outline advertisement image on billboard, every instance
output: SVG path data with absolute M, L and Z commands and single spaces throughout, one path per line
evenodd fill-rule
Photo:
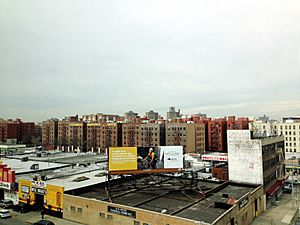
M 113 174 L 140 173 L 170 172 L 174 171 L 179 171 L 183 169 L 183 146 L 159 146 L 157 147 L 113 147 L 109 148 L 109 172 Z

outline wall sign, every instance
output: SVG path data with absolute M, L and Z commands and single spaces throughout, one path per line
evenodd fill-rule
M 32 192 L 36 193 L 37 194 L 46 195 L 46 190 L 44 189 L 33 187 L 32 188 Z
M 46 188 L 46 186 L 47 186 L 45 181 L 32 181 L 32 186 L 40 188 Z
M 239 204 L 239 208 L 241 208 L 245 206 L 248 202 L 248 200 L 249 202 L 248 197 L 246 197 L 240 201 Z
M 136 212 L 134 211 L 124 209 L 117 207 L 108 206 L 108 212 L 110 213 L 126 216 L 132 218 L 136 218 Z
M 3 189 L 7 190 L 11 190 L 11 183 L 0 181 L 0 188 Z

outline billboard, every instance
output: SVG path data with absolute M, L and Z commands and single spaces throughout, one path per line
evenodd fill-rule
M 109 172 L 112 174 L 120 174 L 143 173 L 168 172 L 177 172 L 183 169 L 183 146 L 159 146 L 155 147 L 109 147 Z
M 115 171 L 132 170 L 136 170 L 137 168 L 137 147 L 112 147 L 114 148 L 109 148 L 109 171 Z

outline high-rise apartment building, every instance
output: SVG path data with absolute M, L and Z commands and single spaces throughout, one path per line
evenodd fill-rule
M 122 126 L 122 146 L 127 147 L 132 147 L 139 146 L 139 138 L 140 132 L 139 134 L 140 127 L 139 129 L 140 124 L 138 123 L 123 123 Z
M 87 130 L 87 123 L 77 121 L 79 122 L 70 122 L 67 131 L 67 141 L 72 148 L 75 149 L 79 148 L 82 151 L 86 151 L 87 143 L 87 138 L 86 134 Z
M 0 143 L 7 143 L 8 140 L 15 140 L 13 141 L 19 144 L 29 144 L 33 143 L 33 140 L 35 132 L 35 124 L 32 122 L 24 122 L 20 119 L 15 119 L 17 120 L 1 120 L 0 123 Z
M 132 112 L 134 111 L 129 111 L 130 112 L 126 112 L 124 115 L 125 120 L 129 120 L 129 119 L 134 117 L 138 117 L 138 113 Z
M 97 114 L 93 114 L 85 115 L 82 116 L 82 121 L 90 123 L 100 123 L 104 122 L 111 123 L 117 122 L 117 120 L 121 117 L 118 115 L 112 114 L 108 114 L 98 113 Z
M 65 147 L 69 146 L 70 143 L 68 141 L 68 137 L 69 127 L 70 121 L 68 120 L 61 120 L 63 121 L 58 121 L 58 145 L 65 148 Z
M 208 146 L 207 150 L 212 151 L 227 151 L 227 140 L 226 136 L 227 128 L 227 124 L 226 117 L 223 118 L 209 119 L 208 120 L 207 126 L 208 128 Z
M 166 125 L 166 144 L 167 146 L 178 145 L 182 145 L 185 153 L 196 153 L 194 152 L 203 153 L 205 150 L 205 128 L 204 124 L 186 123 L 170 123 Z
M 155 111 L 151 110 L 150 111 L 145 113 L 146 118 L 150 119 L 151 120 L 157 120 L 158 118 L 158 112 L 153 112 Z
M 236 117 L 234 116 L 228 116 L 227 121 L 227 129 L 230 130 L 236 130 L 234 129 L 241 130 L 248 130 L 249 128 L 249 119 L 247 118 L 243 118 L 241 117 L 236 119 Z
M 285 142 L 285 152 L 289 154 L 290 155 L 294 155 L 298 157 L 299 157 L 300 151 L 300 118 L 283 118 L 282 122 L 271 120 L 256 120 L 250 123 L 250 128 L 253 132 L 255 136 L 261 136 L 259 137 L 280 135 L 284 136 Z
M 165 144 L 165 126 L 162 124 L 153 123 L 150 123 L 146 124 L 140 124 L 139 137 L 139 142 L 138 140 L 139 146 L 145 147 L 158 146 L 164 146 Z
M 50 119 L 48 120 L 43 122 L 42 125 L 42 144 L 45 148 L 50 149 L 55 149 L 58 143 L 58 119 Z
M 167 120 L 170 120 L 175 118 L 179 118 L 181 116 L 180 111 L 181 110 L 176 111 L 175 108 L 175 107 L 170 107 L 168 112 L 167 113 Z
M 300 153 L 300 118 L 283 118 L 283 122 L 274 122 L 273 125 L 275 132 L 275 134 L 279 135 L 283 135 L 285 139 L 285 150 L 286 152 L 295 153 Z

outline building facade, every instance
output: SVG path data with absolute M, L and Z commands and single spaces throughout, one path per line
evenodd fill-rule
M 44 148 L 49 149 L 54 149 L 57 147 L 58 141 L 58 119 L 50 119 L 48 120 L 43 122 L 42 125 L 42 144 Z
M 67 131 L 67 141 L 69 144 L 70 147 L 71 145 L 72 150 L 79 149 L 82 151 L 86 151 L 87 147 L 87 127 L 87 123 L 83 122 L 70 122 Z
M 183 147 L 184 153 L 203 153 L 205 150 L 205 127 L 203 124 L 187 123 L 170 123 L 166 124 L 166 144 L 167 146 L 182 145 Z
M 64 149 L 71 144 L 68 141 L 69 125 L 70 121 L 66 120 L 61 120 L 63 121 L 58 121 L 58 145 L 61 146 L 62 149 Z
M 227 128 L 227 124 L 226 117 L 222 118 L 212 119 L 208 119 L 207 128 L 208 126 L 208 146 L 207 150 L 210 151 L 222 151 L 226 152 L 227 150 L 227 140 L 226 136 Z
M 0 123 L 0 143 L 6 143 L 13 140 L 14 143 L 15 141 L 15 144 L 32 144 L 34 140 L 35 128 L 35 124 L 32 122 L 24 122 L 19 119 L 15 119 L 17 120 L 1 120 Z
M 139 137 L 139 146 L 143 147 L 160 146 L 164 146 L 165 144 L 165 127 L 163 124 L 149 123 L 147 124 L 140 124 Z
M 122 146 L 127 147 L 132 147 L 139 146 L 139 139 L 140 124 L 138 123 L 123 123 L 122 126 Z
M 252 138 L 250 130 L 227 130 L 228 140 L 228 158 L 229 180 L 235 182 L 239 182 L 253 184 L 262 184 L 267 195 L 267 204 L 270 205 L 273 201 L 277 200 L 281 193 L 282 186 L 286 179 L 284 162 L 285 158 L 284 145 L 284 140 L 283 136 L 280 136 L 257 139 Z
M 158 118 L 158 112 L 154 112 L 153 110 L 150 111 L 145 113 L 145 115 L 148 119 L 153 120 L 157 120 Z
M 179 118 L 181 116 L 180 111 L 181 110 L 176 111 L 175 108 L 175 107 L 170 107 L 168 112 L 167 113 L 167 120 L 170 120 L 175 118 Z
M 284 118 L 282 122 L 273 123 L 274 131 L 275 129 L 275 134 L 279 135 L 283 135 L 285 139 L 285 151 L 291 153 L 300 153 L 300 118 Z

